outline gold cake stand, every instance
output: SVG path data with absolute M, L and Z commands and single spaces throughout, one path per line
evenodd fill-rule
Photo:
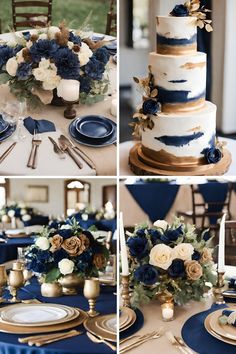
M 142 144 L 138 142 L 130 151 L 129 160 L 129 164 L 132 171 L 137 175 L 147 175 L 182 176 L 217 176 L 225 174 L 228 170 L 232 160 L 230 152 L 226 149 L 224 149 L 222 159 L 218 163 L 214 164 L 204 164 L 194 165 L 190 164 L 182 165 L 175 166 L 156 161 L 145 155 L 142 150 Z

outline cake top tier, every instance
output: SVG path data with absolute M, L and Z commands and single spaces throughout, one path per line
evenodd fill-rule
M 161 54 L 165 54 L 182 55 L 193 52 L 196 52 L 197 48 L 197 18 L 188 16 L 184 17 L 163 16 L 159 16 L 156 18 L 157 22 L 157 53 Z

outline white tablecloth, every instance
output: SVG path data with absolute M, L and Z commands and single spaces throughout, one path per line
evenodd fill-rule
M 130 169 L 128 164 L 129 152 L 131 148 L 135 145 L 135 141 L 126 141 L 128 142 L 121 143 L 119 148 L 120 162 L 120 176 L 134 176 L 134 174 Z M 231 152 L 232 158 L 232 162 L 228 171 L 225 175 L 228 176 L 232 176 L 236 175 L 236 157 L 234 153 L 236 150 L 236 140 L 225 138 L 220 138 L 220 140 L 224 141 L 227 143 L 226 148 Z

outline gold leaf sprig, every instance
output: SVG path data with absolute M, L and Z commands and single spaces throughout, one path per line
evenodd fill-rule
M 189 16 L 196 17 L 197 19 L 197 26 L 201 29 L 205 28 L 207 32 L 212 32 L 213 30 L 212 24 L 212 20 L 208 20 L 207 17 L 207 13 L 212 11 L 208 9 L 207 9 L 203 6 L 201 6 L 200 1 L 201 0 L 189 0 L 185 2 L 184 7 L 185 5 L 188 10 L 189 14 Z
M 223 154 L 223 151 L 225 147 L 227 144 L 227 142 L 223 141 L 219 141 L 219 140 L 217 137 L 215 140 L 215 147 L 218 148 Z

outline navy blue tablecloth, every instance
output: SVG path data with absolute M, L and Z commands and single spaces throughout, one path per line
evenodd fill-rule
M 112 233 L 114 233 L 117 227 L 116 219 L 108 220 L 103 219 L 99 220 L 97 220 L 94 218 L 90 218 L 87 220 L 82 220 L 79 216 L 78 218 L 76 213 L 75 215 L 74 215 L 76 219 L 82 227 L 82 228 L 87 229 L 92 226 L 94 225 L 98 230 L 107 231 L 112 231 Z
M 19 238 L 7 239 L 6 237 L 7 243 L 0 243 L 0 264 L 4 263 L 8 261 L 13 260 L 17 258 L 17 248 L 20 247 L 25 247 L 29 246 L 34 243 L 34 238 L 32 237 L 28 237 L 24 238 Z
M 25 227 L 29 226 L 40 225 L 44 226 L 48 225 L 49 221 L 49 217 L 48 216 L 40 215 L 33 215 L 30 220 L 26 221 L 23 221 L 23 223 Z
M 76 337 L 71 338 L 44 346 L 42 348 L 30 347 L 24 344 L 18 343 L 18 337 L 25 337 L 22 335 L 0 333 L 0 353 L 3 354 L 106 354 L 114 353 L 109 347 L 103 344 L 95 344 L 88 338 L 82 325 L 77 328 L 84 331 L 84 334 Z M 30 285 L 25 287 L 20 291 L 19 296 L 22 299 L 30 299 L 35 298 L 46 303 L 56 303 L 78 307 L 84 310 L 88 310 L 88 303 L 82 294 L 75 296 L 65 296 L 57 298 L 45 298 L 40 295 L 40 288 L 35 278 L 33 279 Z M 115 287 L 101 287 L 101 294 L 97 301 L 96 309 L 102 314 L 116 313 L 116 296 L 114 295 Z
M 140 181 L 133 184 L 127 184 L 126 186 L 129 191 L 138 204 L 149 217 L 152 222 L 153 222 L 159 219 L 165 219 L 165 218 L 174 202 L 178 191 L 180 186 L 172 182 L 156 182 L 148 183 Z

